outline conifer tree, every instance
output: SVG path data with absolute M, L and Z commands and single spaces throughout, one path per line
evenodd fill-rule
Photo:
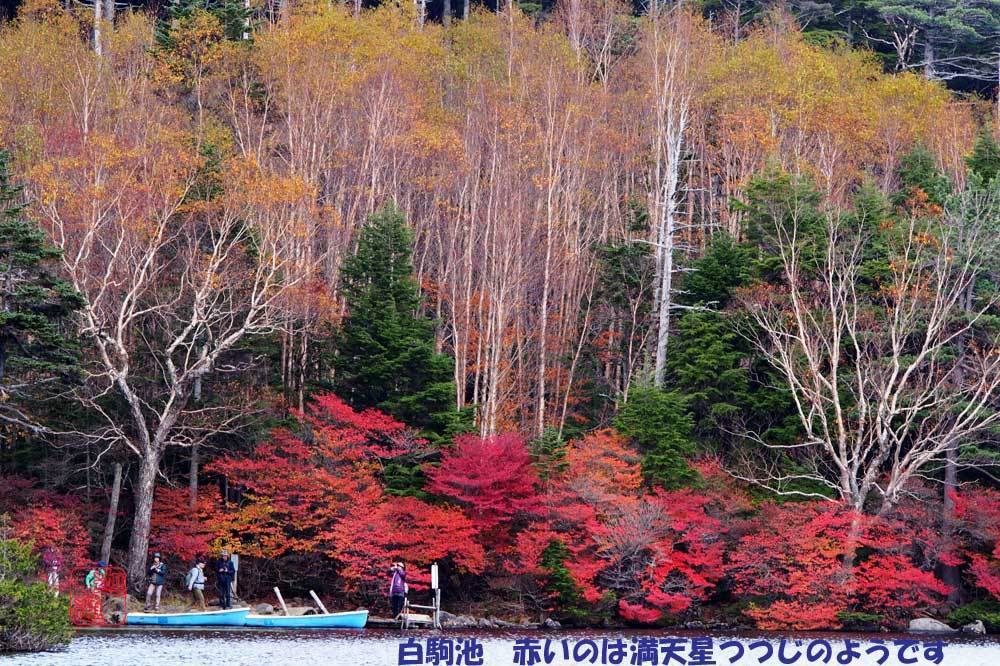
M 42 428 L 28 411 L 37 400 L 36 389 L 61 381 L 78 380 L 79 347 L 65 332 L 68 317 L 83 304 L 82 298 L 69 284 L 55 275 L 53 262 L 59 258 L 59 251 L 46 242 L 43 231 L 24 217 L 24 206 L 21 202 L 21 188 L 10 182 L 8 151 L 0 151 L 0 422 L 38 432 Z
M 710 243 L 703 257 L 691 263 L 691 271 L 683 279 L 681 303 L 689 308 L 678 320 L 676 352 L 668 364 L 671 387 L 685 398 L 694 421 L 693 438 L 700 448 L 721 453 L 736 447 L 750 445 L 739 433 L 747 429 L 761 432 L 764 440 L 785 443 L 795 438 L 797 429 L 787 394 L 775 387 L 780 383 L 747 340 L 749 321 L 739 310 L 731 307 L 735 291 L 750 286 L 757 278 L 759 262 L 751 245 L 737 243 L 726 234 L 719 234 Z
M 199 11 L 207 12 L 217 18 L 220 24 L 225 38 L 234 41 L 244 39 L 250 24 L 251 12 L 242 0 L 168 0 L 163 10 L 164 17 L 156 25 L 156 38 L 160 48 L 173 49 L 177 45 L 173 33 L 175 28 L 182 23 L 189 20 Z
M 901 205 L 919 190 L 925 195 L 928 202 L 942 207 L 952 192 L 952 184 L 949 178 L 938 169 L 934 156 L 926 146 L 917 143 L 901 160 L 899 174 L 902 188 L 895 198 L 895 204 Z
M 1000 147 L 990 130 L 983 129 L 978 136 L 971 155 L 967 158 L 966 162 L 969 172 L 979 179 L 979 184 L 987 185 L 994 181 L 1000 173 Z
M 420 314 L 421 296 L 413 276 L 411 235 L 402 213 L 391 204 L 372 215 L 360 235 L 356 252 L 346 260 L 341 273 L 341 285 L 347 306 L 347 313 L 338 340 L 334 382 L 336 393 L 357 409 L 376 407 L 423 431 L 432 439 L 457 433 L 468 428 L 468 413 L 456 411 L 452 359 L 435 351 L 433 321 Z
M 678 487 L 697 478 L 696 473 L 688 466 L 687 457 L 694 453 L 694 445 L 691 439 L 693 424 L 685 396 L 653 387 L 633 388 L 629 399 L 614 420 L 614 427 L 633 441 L 643 453 L 642 467 L 644 476 L 652 483 L 668 488 Z

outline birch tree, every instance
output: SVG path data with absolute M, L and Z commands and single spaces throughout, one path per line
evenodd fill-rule
M 28 172 L 35 205 L 32 209 L 61 253 L 66 278 L 83 297 L 80 331 L 89 352 L 84 389 L 75 395 L 104 425 L 86 436 L 106 449 L 120 445 L 138 459 L 138 473 L 132 485 L 135 505 L 127 563 L 132 586 L 141 583 L 146 559 L 154 488 L 164 453 L 171 446 L 195 446 L 227 428 L 238 417 L 224 404 L 193 404 L 191 398 L 199 382 L 211 373 L 240 370 L 248 361 L 232 354 L 246 337 L 269 332 L 280 319 L 298 279 L 309 272 L 299 265 L 292 270 L 288 246 L 301 232 L 297 212 L 315 193 L 295 178 L 270 176 L 250 160 L 232 160 L 225 165 L 221 178 L 223 194 L 213 201 L 188 204 L 188 197 L 203 165 L 190 142 L 191 129 L 158 99 L 140 67 L 112 85 L 128 90 L 128 105 L 115 109 L 114 95 L 95 89 L 86 132 L 72 127 L 50 127 L 48 150 Z
M 763 285 L 743 293 L 743 303 L 759 330 L 751 341 L 783 377 L 803 430 L 800 442 L 775 448 L 795 457 L 803 472 L 785 472 L 749 467 L 746 477 L 779 493 L 808 494 L 790 487 L 803 481 L 822 487 L 855 510 L 886 513 L 905 495 L 907 484 L 962 444 L 976 441 L 1000 421 L 997 405 L 1000 382 L 1000 339 L 980 336 L 959 355 L 955 346 L 971 336 L 981 320 L 997 307 L 997 295 L 987 295 L 969 309 L 966 296 L 997 250 L 994 195 L 975 195 L 937 216 L 910 215 L 903 219 L 874 225 L 850 224 L 846 215 L 826 215 L 818 238 L 804 223 L 809 216 L 803 201 L 793 198 L 772 214 L 775 250 L 780 258 L 778 285 Z M 872 276 L 871 256 L 885 246 L 884 267 Z
M 665 8 L 657 4 L 651 8 L 646 41 L 647 56 L 651 75 L 647 84 L 652 110 L 650 142 L 652 153 L 649 175 L 649 206 L 657 276 L 655 296 L 656 332 L 654 386 L 662 387 L 665 379 L 667 350 L 676 268 L 674 263 L 679 231 L 678 212 L 683 196 L 681 172 L 695 89 L 693 60 L 696 52 L 697 19 L 683 10 Z

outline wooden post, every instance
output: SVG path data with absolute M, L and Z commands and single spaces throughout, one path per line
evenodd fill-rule
M 239 555 L 234 553 L 235 554 L 230 555 L 234 565 L 234 574 L 233 579 L 231 583 L 231 594 L 233 597 L 237 597 L 237 585 L 240 566 L 239 559 Z
M 329 612 L 326 608 L 322 602 L 313 590 L 310 590 L 309 593 L 321 611 L 325 614 L 329 614 Z
M 438 564 L 434 562 L 431 568 L 431 584 L 433 597 L 432 606 L 433 604 L 432 625 L 435 629 L 440 629 L 440 600 L 439 573 Z
M 280 605 L 283 610 L 285 615 L 287 616 L 289 615 L 287 607 L 284 601 L 279 588 L 274 586 L 273 590 L 275 593 Z

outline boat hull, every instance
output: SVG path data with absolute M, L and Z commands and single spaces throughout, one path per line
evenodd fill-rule
M 248 615 L 244 626 L 255 627 L 296 628 L 308 629 L 313 628 L 352 628 L 357 629 L 364 628 L 367 622 L 368 610 L 359 610 L 324 614 L 293 616 L 271 615 Z
M 129 613 L 126 617 L 126 624 L 141 626 L 145 625 L 172 626 L 244 626 L 247 616 L 251 612 L 249 608 L 213 611 L 177 613 Z

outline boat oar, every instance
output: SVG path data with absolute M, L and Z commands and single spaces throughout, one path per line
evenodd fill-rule
M 329 614 L 329 612 L 326 608 L 322 602 L 313 590 L 308 591 L 319 608 L 325 614 Z
M 276 595 L 280 605 L 284 612 L 285 616 L 289 615 L 287 607 L 284 601 L 280 591 L 278 587 L 274 587 L 273 590 Z

